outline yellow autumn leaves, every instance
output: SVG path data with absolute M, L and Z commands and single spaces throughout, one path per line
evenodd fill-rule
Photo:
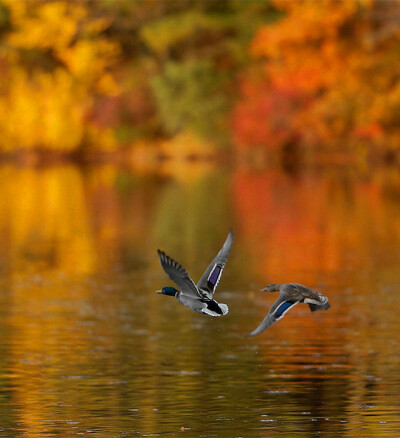
M 194 2 L 81 2 L 70 0 L 0 0 L 0 153 L 13 154 L 26 151 L 48 151 L 64 154 L 116 152 L 131 160 L 145 149 L 152 161 L 166 154 L 159 139 L 168 141 L 168 156 L 183 158 L 194 155 L 205 157 L 222 150 L 233 150 L 257 153 L 256 149 L 279 151 L 293 144 L 299 145 L 310 154 L 337 151 L 364 157 L 374 150 L 397 153 L 400 140 L 397 117 L 400 99 L 399 70 L 399 2 L 379 2 L 370 0 L 328 1 L 280 1 L 246 4 L 229 0 L 219 7 Z M 236 19 L 246 12 L 246 21 Z M 181 142 L 182 137 L 193 141 Z
M 95 18 L 89 15 L 84 3 L 29 1 L 20 1 L 4 0 L 3 4 L 8 8 L 13 29 L 5 37 L 1 57 L 4 65 L 3 69 L 7 79 L 2 81 L 0 100 L 0 130 L 1 134 L 0 151 L 16 151 L 23 149 L 43 148 L 65 152 L 77 149 L 84 143 L 96 142 L 98 147 L 108 149 L 113 147 L 113 139 L 108 135 L 101 136 L 99 129 L 87 123 L 86 116 L 93 103 L 94 95 L 114 95 L 119 89 L 112 73 L 116 66 L 120 49 L 118 45 L 101 35 L 110 23 L 106 17 Z

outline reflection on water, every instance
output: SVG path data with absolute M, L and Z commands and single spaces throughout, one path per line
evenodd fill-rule
M 166 170 L 158 176 L 140 176 L 108 166 L 82 170 L 70 166 L 29 169 L 4 166 L 0 168 L 0 266 L 2 274 L 0 288 L 0 356 L 0 431 L 2 436 L 68 436 L 72 435 L 109 436 L 295 436 L 394 437 L 400 429 L 400 332 L 398 327 L 400 276 L 400 171 L 383 169 L 365 175 L 352 171 L 321 171 L 292 175 L 275 170 L 258 171 L 203 168 L 173 179 Z M 225 318 L 209 318 L 191 312 L 170 298 L 153 293 L 168 282 L 155 257 L 158 246 L 183 263 L 196 281 L 233 226 L 236 237 L 232 253 L 217 293 L 219 301 L 229 303 L 231 313 Z M 298 281 L 319 288 L 333 303 L 329 311 L 310 314 L 306 306 L 297 306 L 282 320 L 254 339 L 244 336 L 257 326 L 276 296 L 257 292 L 269 282 Z

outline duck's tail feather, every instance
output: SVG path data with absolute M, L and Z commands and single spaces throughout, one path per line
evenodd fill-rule
M 320 310 L 326 310 L 330 308 L 331 307 L 329 302 L 324 303 L 326 304 L 322 304 L 320 305 L 316 304 L 308 303 L 311 313 L 312 312 Z
M 217 309 L 213 310 L 207 307 L 202 309 L 202 313 L 212 316 L 217 317 L 225 315 L 229 312 L 229 309 L 227 305 L 225 304 L 220 304 L 218 303 L 219 308 L 222 313 L 218 312 L 220 311 L 215 311 L 219 309 Z
M 203 308 L 201 312 L 210 316 L 217 317 L 222 316 L 222 314 L 220 314 L 207 308 Z
M 229 309 L 228 305 L 221 303 L 219 303 L 219 306 L 221 310 L 223 315 L 224 315 L 228 314 L 229 310 Z

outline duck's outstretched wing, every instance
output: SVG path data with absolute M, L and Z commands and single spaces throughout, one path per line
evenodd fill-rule
M 224 268 L 228 258 L 233 243 L 234 237 L 233 232 L 231 229 L 222 247 L 216 256 L 207 268 L 198 283 L 197 286 L 201 293 L 203 293 L 207 298 L 212 299 L 213 295 L 221 277 Z
M 295 300 L 285 293 L 281 292 L 279 296 L 269 311 L 264 319 L 258 327 L 254 331 L 250 333 L 250 336 L 254 336 L 262 332 L 271 326 L 275 322 L 282 318 L 290 309 L 300 302 L 300 300 Z
M 182 293 L 188 295 L 193 296 L 197 298 L 203 298 L 193 281 L 190 278 L 184 267 L 160 250 L 157 250 L 160 263 L 162 267 L 170 279 L 174 281 L 179 287 Z

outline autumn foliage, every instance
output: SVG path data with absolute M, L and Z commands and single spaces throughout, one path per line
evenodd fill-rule
M 400 103 L 400 24 L 400 3 L 390 1 L 346 1 L 341 2 L 324 0 L 320 2 L 308 1 L 297 2 L 275 1 L 274 5 L 285 14 L 284 18 L 272 25 L 260 27 L 251 45 L 251 53 L 259 63 L 262 73 L 255 75 L 253 69 L 243 76 L 241 82 L 241 99 L 234 112 L 234 122 L 236 143 L 240 150 L 258 146 L 272 149 L 283 147 L 287 142 L 295 141 L 303 147 L 315 150 L 334 149 L 348 150 L 373 146 L 392 150 L 400 147 L 400 132 L 398 122 Z
M 209 157 L 210 147 L 217 152 L 234 144 L 239 151 L 287 149 L 288 145 L 300 146 L 312 153 L 320 151 L 352 151 L 362 155 L 368 150 L 397 151 L 400 143 L 398 117 L 400 109 L 400 3 L 395 1 L 351 0 L 244 2 L 185 1 L 81 2 L 70 0 L 0 0 L 0 153 L 4 155 L 36 150 L 85 156 L 92 152 L 109 153 L 134 149 L 136 144 L 167 139 L 177 145 L 182 136 L 195 139 L 193 145 L 206 144 L 204 155 Z M 189 144 L 182 156 L 191 155 L 193 147 Z
M 87 125 L 86 116 L 93 103 L 95 95 L 111 95 L 120 92 L 112 72 L 118 58 L 119 46 L 105 37 L 102 32 L 109 26 L 107 17 L 91 17 L 84 4 L 63 2 L 17 1 L 3 0 L 3 4 L 9 12 L 12 29 L 4 36 L 5 44 L 1 54 L 3 75 L 8 78 L 1 83 L 0 114 L 1 150 L 6 151 L 40 148 L 67 152 L 75 149 L 92 137 L 97 137 L 97 128 L 93 125 Z M 101 147 L 109 147 L 113 142 L 107 132 L 103 129 Z

